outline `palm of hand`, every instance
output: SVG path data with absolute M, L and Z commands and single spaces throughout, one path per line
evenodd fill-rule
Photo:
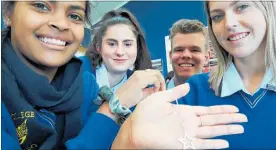
M 132 122 L 132 132 L 134 143 L 140 148 L 152 148 L 154 144 L 154 148 L 167 149 L 177 148 L 179 149 L 183 148 L 183 144 L 177 140 L 184 136 L 188 135 L 195 138 L 195 134 L 198 127 L 198 122 L 196 114 L 192 110 L 192 109 L 183 105 L 183 109 L 186 109 L 187 113 L 180 115 L 177 109 L 174 105 L 169 102 L 162 101 L 165 95 L 159 94 L 154 94 L 150 96 L 149 95 L 149 99 L 153 99 L 157 100 L 160 99 L 160 101 L 142 102 L 135 109 L 142 109 L 134 112 L 132 115 L 136 118 Z M 183 122 L 186 125 L 184 130 Z M 178 132 L 182 130 L 184 132 Z M 143 134 L 147 132 L 149 134 Z

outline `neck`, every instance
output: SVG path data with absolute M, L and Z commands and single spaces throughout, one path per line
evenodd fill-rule
M 49 81 L 49 83 L 52 81 L 56 73 L 58 68 L 49 68 L 38 65 L 34 63 L 31 63 L 31 61 L 27 60 L 26 57 L 23 56 L 19 51 L 15 50 L 16 55 L 18 56 L 20 60 L 34 71 L 39 74 L 47 77 Z
M 253 54 L 245 58 L 234 58 L 234 62 L 237 69 L 242 79 L 246 89 L 251 93 L 254 93 L 259 87 L 265 74 L 266 69 L 265 66 L 265 59 L 264 61 L 265 55 L 264 50 L 256 50 Z
M 174 84 L 176 86 L 183 84 L 186 82 L 187 78 L 181 77 L 180 77 L 175 74 L 173 78 Z
M 113 87 L 117 85 L 123 78 L 126 74 L 126 72 L 119 73 L 109 72 L 108 70 L 108 78 L 110 86 L 111 87 Z

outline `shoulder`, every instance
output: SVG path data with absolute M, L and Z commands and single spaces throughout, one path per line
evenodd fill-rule
M 91 59 L 90 61 L 89 57 L 85 56 L 76 57 L 78 58 L 78 59 L 82 61 L 83 70 L 84 72 L 87 71 L 93 73 L 95 76 L 95 70 L 92 65 L 91 63 Z
M 17 140 L 17 135 L 15 127 L 10 114 L 9 113 L 4 103 L 3 102 L 2 100 L 1 103 L 1 123 L 2 121 L 1 128 L 2 133 L 3 131 L 8 133 L 9 135 L 10 136 L 15 137 Z
M 190 90 L 188 94 L 180 99 L 180 103 L 194 105 L 195 105 L 199 102 L 197 102 L 200 95 L 206 95 L 203 93 L 209 92 L 210 90 L 208 81 L 209 77 L 209 74 L 203 73 L 205 74 L 198 74 L 193 76 L 188 79 L 187 83 L 189 84 L 190 88 Z
M 90 59 L 86 56 L 79 56 L 81 57 L 76 57 L 79 59 L 84 62 L 88 62 L 86 61 L 90 62 Z
M 188 84 L 189 82 L 190 86 L 199 87 L 197 86 L 203 87 L 207 87 L 205 86 L 209 87 L 208 78 L 209 80 L 209 73 L 204 73 L 200 74 L 197 74 L 189 78 L 187 82 Z
M 84 122 L 86 122 L 88 118 L 87 117 L 91 114 L 89 113 L 96 112 L 98 108 L 98 106 L 94 104 L 93 103 L 93 99 L 94 101 L 97 97 L 99 89 L 98 85 L 95 77 L 91 72 L 85 71 L 83 73 L 83 98 L 82 111 Z
M 88 72 L 84 72 L 83 75 L 83 86 L 84 100 L 87 101 L 87 99 L 90 101 L 95 99 L 97 96 L 99 88 L 97 83 L 96 80 L 95 76 L 92 73 Z

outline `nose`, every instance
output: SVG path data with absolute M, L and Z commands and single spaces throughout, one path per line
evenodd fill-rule
M 181 58 L 186 59 L 191 59 L 192 57 L 192 55 L 189 49 L 185 49 L 182 53 Z
M 238 18 L 239 17 L 235 14 L 231 12 L 232 13 L 226 13 L 225 16 L 225 26 L 228 31 L 232 31 L 236 30 L 235 28 L 237 27 L 239 23 Z
M 124 53 L 124 49 L 120 44 L 117 48 L 116 50 L 115 48 L 115 52 L 116 56 L 120 56 L 119 57 L 123 56 L 125 52 Z
M 49 23 L 49 27 L 55 30 L 61 31 L 65 31 L 69 29 L 69 25 L 68 18 L 67 19 L 66 15 L 62 14 L 55 14 L 57 15 L 53 15 L 51 19 L 50 18 L 48 25 Z

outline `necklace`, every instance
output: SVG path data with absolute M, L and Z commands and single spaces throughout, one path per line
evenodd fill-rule
M 181 123 L 181 127 L 183 128 L 184 137 L 181 137 L 177 140 L 183 144 L 183 149 L 195 149 L 193 144 L 192 142 L 193 138 L 188 135 L 185 131 L 185 123 Z M 178 100 L 177 98 L 176 103 L 177 107 L 179 105 Z M 178 111 L 179 116 L 182 118 L 180 114 L 180 111 Z

